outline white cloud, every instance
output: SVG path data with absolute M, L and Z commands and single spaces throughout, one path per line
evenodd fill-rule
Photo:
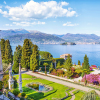
M 70 22 L 66 22 L 68 23 L 64 23 L 63 26 L 76 26 L 80 24 L 75 24 L 77 23 L 73 24 Z
M 18 7 L 14 7 L 6 6 L 7 10 L 8 8 L 8 13 L 6 10 L 7 13 L 3 13 L 4 12 L 6 11 L 1 11 L 3 12 L 1 13 L 5 16 L 9 17 L 10 20 L 17 20 L 15 21 L 24 20 L 28 20 L 37 19 L 41 19 L 53 17 L 65 17 L 63 16 L 67 17 L 71 17 L 75 15 L 76 13 L 76 11 L 73 11 L 73 10 L 69 8 L 67 9 L 63 8 L 63 6 L 66 6 L 70 3 L 64 2 L 57 3 L 56 1 L 41 2 L 39 3 L 32 0 L 28 2 L 24 5 L 22 5 Z
M 6 1 L 4 1 L 4 4 L 6 4 Z
M 46 22 L 42 22 L 38 21 L 39 22 L 14 22 L 11 24 L 5 24 L 5 26 L 15 26 L 13 25 L 20 26 L 28 26 L 40 24 L 44 25 L 45 23 Z

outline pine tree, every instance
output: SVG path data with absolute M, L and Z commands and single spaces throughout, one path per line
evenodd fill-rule
M 84 57 L 84 60 L 82 68 L 84 71 L 84 69 L 88 71 L 89 73 L 90 69 L 89 64 L 89 60 L 86 54 Z M 83 70 L 82 77 L 83 77 L 85 73 L 84 72 Z
M 32 53 L 30 42 L 30 40 L 29 39 L 25 39 L 24 42 L 22 50 L 22 54 L 21 61 L 21 66 L 27 70 L 30 68 L 30 57 Z
M 81 65 L 80 60 L 78 60 L 78 65 Z
M 1 50 L 2 60 L 5 60 L 5 40 L 3 39 L 1 39 Z
M 19 69 L 19 64 L 21 59 L 22 53 L 22 48 L 19 44 L 17 47 L 16 45 L 16 51 L 14 53 L 14 58 L 13 56 L 14 63 L 12 69 L 14 72 L 14 73 L 18 73 Z
M 64 65 L 67 71 L 66 75 L 68 79 L 69 78 L 73 75 L 71 68 L 72 66 L 72 58 L 71 60 L 70 56 L 69 54 L 66 60 Z
M 30 68 L 32 71 L 36 71 L 34 70 L 38 69 L 39 63 L 39 52 L 38 47 L 39 46 L 35 45 L 34 46 L 31 57 L 30 58 Z
M 12 48 L 11 48 L 9 40 L 6 40 L 5 43 L 5 63 L 7 63 L 8 64 L 13 62 L 13 61 Z

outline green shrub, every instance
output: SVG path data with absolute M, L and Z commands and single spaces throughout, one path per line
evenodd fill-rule
M 13 93 L 16 97 L 20 92 L 18 89 L 14 89 L 13 92 Z
M 20 99 L 21 100 L 25 100 L 22 96 Z
M 3 86 L 3 82 L 1 80 L 0 82 L 0 90 L 2 90 Z
M 22 97 L 25 97 L 26 95 L 23 91 L 21 94 Z
M 2 95 L 2 92 L 0 90 L 0 95 Z

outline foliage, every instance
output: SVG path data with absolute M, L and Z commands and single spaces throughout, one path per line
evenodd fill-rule
M 0 90 L 2 90 L 3 86 L 3 82 L 1 80 L 0 82 Z
M 19 44 L 17 47 L 16 45 L 16 51 L 14 52 L 14 56 L 13 57 L 14 63 L 12 68 L 13 72 L 17 74 L 19 71 L 19 64 L 21 59 L 22 53 L 22 48 Z
M 49 70 L 50 74 L 52 72 L 54 68 L 53 69 L 53 64 L 51 63 Z
M 25 98 L 21 97 L 20 100 L 25 100 Z
M 3 94 L 0 90 L 0 95 L 2 95 Z
M 5 40 L 3 39 L 1 39 L 1 52 L 2 60 L 5 60 Z
M 18 87 L 17 80 L 14 76 L 13 78 L 14 82 L 14 88 L 17 88 Z
M 30 58 L 30 69 L 34 71 L 37 69 L 38 69 L 39 63 L 39 52 L 38 47 L 39 46 L 35 45 L 34 46 L 31 57 Z
M 35 89 L 39 90 L 39 84 L 33 83 L 34 84 L 29 84 L 28 86 Z
M 23 91 L 21 94 L 22 97 L 25 97 L 26 95 L 25 91 L 24 93 Z
M 21 61 L 21 66 L 27 70 L 30 68 L 30 57 L 32 53 L 32 48 L 31 47 L 30 40 L 29 39 L 25 39 L 24 42 L 22 50 L 22 54 Z
M 43 65 L 45 66 L 45 75 L 46 73 L 46 66 L 48 66 L 48 63 L 44 63 Z
M 20 92 L 19 89 L 14 89 L 13 92 L 13 93 L 16 97 Z
M 46 51 L 39 51 L 40 59 L 52 59 L 54 57 L 51 55 L 52 54 Z
M 4 71 L 8 68 L 8 64 L 7 63 L 3 63 L 2 61 L 3 71 Z M 4 73 L 8 73 L 8 69 L 7 71 Z
M 60 69 L 57 69 L 57 76 L 63 76 L 64 75 L 64 71 Z
M 98 74 L 88 74 L 87 76 L 86 74 L 87 83 L 94 84 L 92 83 L 96 81 L 99 82 L 100 85 L 100 75 Z M 85 76 L 84 76 L 81 81 L 84 82 L 85 82 Z
M 10 40 L 6 40 L 5 43 L 5 63 L 7 63 L 8 64 L 13 62 L 13 60 L 12 49 L 9 41 Z
M 79 100 L 96 100 L 96 96 L 97 96 L 96 92 L 93 90 L 89 92 L 84 94 L 82 98 Z
M 90 71 L 89 62 L 89 60 L 86 54 L 84 57 L 84 61 L 82 67 L 83 70 L 86 69 L 89 71 Z M 84 70 L 82 73 L 82 77 L 83 77 L 85 73 L 84 74 Z
M 50 73 L 53 75 L 57 75 L 56 69 L 52 69 L 54 70 Z
M 60 61 L 58 61 L 56 69 L 60 69 L 61 68 Z
M 9 75 L 3 75 L 3 77 L 2 81 L 5 89 L 9 88 L 8 87 L 8 83 Z
M 68 55 L 68 58 L 66 60 L 64 65 L 66 70 L 67 70 L 66 76 L 68 77 L 66 78 L 70 78 L 73 74 L 71 69 L 72 65 L 72 61 L 70 57 L 70 55 Z
M 78 61 L 78 65 L 81 65 L 81 63 L 79 59 Z

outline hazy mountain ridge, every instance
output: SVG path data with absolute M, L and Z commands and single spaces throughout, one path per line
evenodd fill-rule
M 98 36 L 94 34 L 74 34 L 68 33 L 64 35 L 55 35 L 67 41 L 68 42 L 100 42 L 100 36 Z

